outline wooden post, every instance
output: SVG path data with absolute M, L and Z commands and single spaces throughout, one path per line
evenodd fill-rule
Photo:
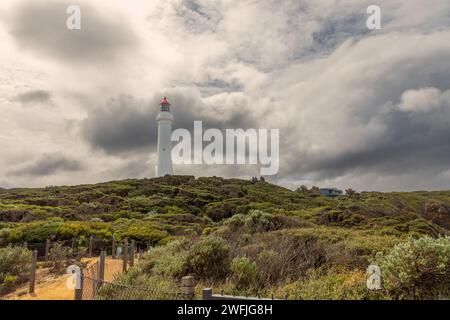
M 32 255 L 31 266 L 29 284 L 29 292 L 30 294 L 34 293 L 35 289 L 36 272 L 37 256 L 37 250 L 33 250 Z
M 82 300 L 83 292 L 84 278 L 83 273 L 83 269 L 80 265 L 80 287 L 77 289 L 75 289 L 75 294 L 74 299 L 77 300 Z
M 212 299 L 213 289 L 211 288 L 204 288 L 202 291 L 202 299 L 205 300 L 210 300 Z
M 26 250 L 28 247 L 27 241 L 24 241 L 23 246 Z
M 133 240 L 131 241 L 130 256 L 130 267 L 133 267 L 134 266 L 135 252 L 135 240 Z
M 101 251 L 100 259 L 99 261 L 98 282 L 98 287 L 99 289 L 102 285 L 105 278 L 105 269 L 106 255 L 106 251 Z
M 128 243 L 127 239 L 124 240 L 123 251 L 123 272 L 126 272 L 127 270 L 128 251 Z
M 89 250 L 88 254 L 90 258 L 91 257 L 93 256 L 93 243 L 94 237 L 91 235 L 89 239 Z
M 77 252 L 77 260 L 81 260 L 82 255 L 81 250 L 81 243 L 80 239 L 78 239 L 76 240 L 77 244 L 76 242 Z
M 106 256 L 106 252 L 107 251 L 103 250 L 100 254 L 100 260 L 98 264 L 98 280 L 94 281 L 94 282 L 93 286 L 94 290 L 92 297 L 94 298 L 94 300 L 103 284 L 103 281 L 105 281 L 105 268 Z
M 51 240 L 49 238 L 46 240 L 45 253 L 44 260 L 47 261 L 48 261 L 50 248 L 51 244 Z
M 116 243 L 115 236 L 113 236 L 112 239 L 112 259 L 115 259 L 116 255 L 115 257 L 116 251 Z
M 195 281 L 193 276 L 186 276 L 182 278 L 182 282 L 181 287 L 183 295 L 185 300 L 193 300 L 195 296 Z

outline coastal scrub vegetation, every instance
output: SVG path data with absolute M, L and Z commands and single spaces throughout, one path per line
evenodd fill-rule
M 36 189 L 0 189 L 0 245 L 5 248 L 9 243 L 34 242 L 43 243 L 49 237 L 55 240 L 87 239 L 92 235 L 99 239 L 132 239 L 142 247 L 152 247 L 135 267 L 117 280 L 125 284 L 170 286 L 186 275 L 194 275 L 199 283 L 198 288 L 209 286 L 230 294 L 287 297 L 291 299 L 412 299 L 449 298 L 449 269 L 450 191 L 395 192 L 391 193 L 350 191 L 348 195 L 331 198 L 321 196 L 315 188 L 301 187 L 294 191 L 262 181 L 252 181 L 214 177 L 196 178 L 189 176 L 168 176 L 154 179 L 131 179 L 90 185 L 51 187 Z M 379 264 L 382 274 L 382 290 L 368 291 L 366 285 L 366 267 L 372 263 Z

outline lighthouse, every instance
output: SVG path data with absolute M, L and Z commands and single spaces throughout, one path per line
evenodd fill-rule
M 173 167 L 171 155 L 172 147 L 171 139 L 173 116 L 170 111 L 170 107 L 171 105 L 168 101 L 166 97 L 160 102 L 160 111 L 157 117 L 158 127 L 158 160 L 156 168 L 156 176 L 159 177 L 173 174 Z

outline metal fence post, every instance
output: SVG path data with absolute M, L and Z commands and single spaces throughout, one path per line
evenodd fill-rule
M 202 299 L 205 300 L 210 300 L 212 299 L 213 289 L 211 288 L 204 288 L 202 291 Z
M 45 253 L 44 260 L 47 261 L 48 261 L 50 248 L 51 244 L 51 240 L 48 238 L 47 237 L 45 248 Z
M 124 240 L 123 257 L 123 272 L 126 272 L 127 270 L 128 251 L 128 243 L 127 239 Z
M 182 278 L 182 283 L 181 287 L 183 295 L 185 300 L 193 300 L 195 296 L 195 281 L 193 276 L 186 276 Z
M 30 294 L 34 293 L 35 289 L 36 272 L 37 256 L 37 250 L 33 250 L 32 254 L 31 267 L 30 271 L 29 288 L 29 292 Z

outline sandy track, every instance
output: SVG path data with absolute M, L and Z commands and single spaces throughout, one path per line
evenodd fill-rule
M 37 277 L 38 281 L 37 281 L 34 294 L 28 294 L 28 284 L 21 287 L 14 292 L 6 296 L 5 299 L 14 300 L 74 300 L 74 290 L 68 289 L 66 283 L 67 283 L 68 275 L 52 275 L 39 270 Z M 105 264 L 105 281 L 113 281 L 115 276 L 116 276 L 122 272 L 122 260 L 107 258 Z M 98 261 L 98 258 L 92 258 L 82 260 L 89 266 Z

